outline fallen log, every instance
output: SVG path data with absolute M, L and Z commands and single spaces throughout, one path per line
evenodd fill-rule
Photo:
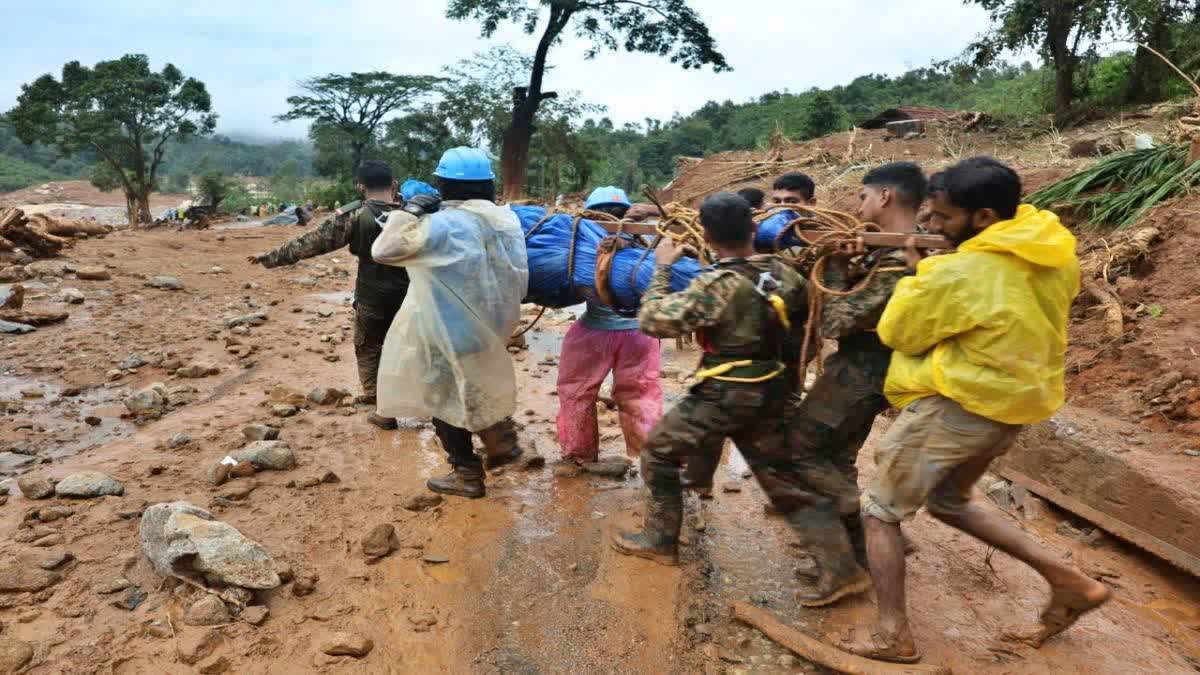
M 35 214 L 27 217 L 28 223 L 37 230 L 54 236 L 69 237 L 84 234 L 91 236 L 95 236 L 108 234 L 112 231 L 110 227 L 96 223 L 84 221 L 68 221 L 56 219 L 43 214 Z
M 871 660 L 848 653 L 810 637 L 799 631 L 778 621 L 770 612 L 745 602 L 738 602 L 733 604 L 734 618 L 758 629 L 777 643 L 807 660 L 842 673 L 853 675 L 950 675 L 950 669 L 942 666 L 921 664 L 903 665 Z
M 1147 226 L 1115 240 L 1111 245 L 1105 242 L 1105 247 L 1086 254 L 1080 262 L 1082 289 L 1103 308 L 1105 331 L 1109 338 L 1121 338 L 1124 331 L 1124 316 L 1121 302 L 1110 286 L 1110 282 L 1121 275 L 1121 271 L 1128 271 L 1134 262 L 1148 254 L 1152 246 L 1161 236 L 1161 230 Z
M 0 320 L 16 323 L 37 326 L 42 326 L 62 322 L 69 317 L 69 312 L 23 309 L 0 309 Z
M 47 258 L 57 256 L 63 247 L 69 244 L 69 240 L 65 239 L 30 228 L 23 212 L 19 209 L 7 209 L 0 212 L 0 236 L 18 246 L 35 258 Z

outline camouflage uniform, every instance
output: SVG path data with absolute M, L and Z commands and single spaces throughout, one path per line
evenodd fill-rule
M 737 382 L 713 378 L 704 380 L 658 423 L 648 438 L 641 455 L 641 470 L 649 491 L 643 532 L 613 538 L 618 551 L 668 562 L 674 559 L 682 515 L 681 466 L 695 458 L 711 465 L 725 438 L 732 438 L 774 506 L 790 516 L 805 505 L 805 484 L 784 440 L 784 416 L 794 385 L 781 373 L 762 382 Z M 748 361 L 752 364 L 725 373 L 720 377 L 753 380 L 781 371 L 787 338 L 802 335 L 808 314 L 803 279 L 789 266 L 766 254 L 749 258 L 721 260 L 716 269 L 700 275 L 683 293 L 670 293 L 669 268 L 659 267 L 643 299 L 639 317 L 643 332 L 664 339 L 696 331 L 704 352 L 703 369 L 731 362 Z M 767 270 L 781 283 L 776 293 L 786 300 L 792 331 L 785 330 L 769 304 L 756 293 L 754 280 Z
M 910 273 L 902 252 L 894 249 L 880 249 L 866 256 L 862 263 L 868 268 L 878 262 L 881 269 L 861 292 L 846 297 L 828 296 L 822 312 L 822 335 L 839 341 L 839 350 L 825 361 L 824 369 L 788 423 L 788 444 L 805 477 L 808 486 L 806 511 L 840 514 L 860 562 L 865 561 L 865 547 L 859 510 L 856 459 L 870 432 L 875 417 L 889 407 L 882 392 L 892 351 L 881 343 L 874 329 L 899 280 Z M 826 271 L 825 284 L 831 289 L 848 290 L 858 279 L 831 265 Z M 802 519 L 812 527 L 837 527 L 826 516 L 816 515 Z M 820 562 L 829 552 L 811 551 Z
M 351 253 L 359 259 L 354 301 L 355 313 L 354 346 L 361 384 L 367 401 L 374 401 L 383 344 L 393 319 L 403 303 L 409 284 L 408 274 L 403 268 L 386 266 L 375 262 L 371 256 L 371 246 L 382 230 L 377 221 L 399 205 L 369 199 L 366 203 L 354 202 L 338 210 L 333 218 L 325 220 L 321 225 L 259 257 L 262 264 L 269 268 L 290 265 L 305 259 L 325 254 L 349 246 Z

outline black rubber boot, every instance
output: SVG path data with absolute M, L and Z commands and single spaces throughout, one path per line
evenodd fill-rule
M 486 493 L 483 477 L 483 472 L 482 468 L 455 466 L 450 473 L 441 478 L 434 478 L 427 481 L 427 488 L 436 493 L 475 499 L 484 497 Z
M 817 569 L 814 582 L 809 590 L 797 593 L 797 599 L 804 607 L 823 607 L 834 603 L 845 597 L 866 591 L 871 588 L 871 577 L 856 561 L 850 539 L 842 522 L 831 510 L 819 509 L 800 509 L 788 515 L 788 520 L 801 536 L 803 546 L 815 562 Z
M 683 503 L 682 496 L 658 498 L 651 496 L 647 500 L 643 529 L 639 532 L 630 532 L 614 531 L 611 538 L 611 545 L 618 553 L 647 559 L 664 565 L 673 566 L 678 564 L 678 543 L 683 515 Z

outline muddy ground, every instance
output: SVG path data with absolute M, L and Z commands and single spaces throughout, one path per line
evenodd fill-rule
M 22 337 L 0 336 L 0 435 L 6 472 L 37 471 L 59 479 L 82 468 L 106 471 L 125 483 L 126 495 L 83 501 L 30 502 L 19 494 L 11 477 L 0 484 L 10 495 L 0 510 L 0 570 L 29 564 L 31 554 L 71 551 L 62 582 L 36 593 L 0 594 L 0 641 L 28 643 L 34 649 L 24 673 L 338 672 L 815 672 L 814 668 L 728 617 L 729 603 L 747 598 L 820 637 L 872 616 L 872 603 L 863 597 L 831 610 L 803 610 L 793 601 L 797 560 L 784 522 L 763 515 L 764 498 L 733 451 L 728 451 L 711 504 L 689 499 L 682 567 L 667 568 L 613 554 L 604 539 L 609 526 L 637 518 L 641 481 L 563 475 L 555 469 L 553 358 L 571 316 L 552 312 L 530 335 L 530 349 L 517 357 L 523 445 L 550 461 L 544 469 L 496 472 L 483 501 L 451 500 L 423 512 L 403 507 L 445 463 L 431 430 L 415 420 L 397 432 L 380 432 L 354 407 L 312 406 L 293 418 L 273 417 L 269 393 L 279 387 L 303 394 L 317 386 L 357 390 L 350 331 L 353 261 L 345 251 L 276 271 L 249 266 L 244 258 L 297 234 L 295 227 L 125 232 L 78 242 L 65 259 L 75 266 L 106 265 L 110 282 L 50 276 L 27 284 L 27 306 L 69 308 L 69 320 Z M 1200 664 L 1200 588 L 1194 580 L 1046 506 L 1011 517 L 1030 534 L 1115 588 L 1118 599 L 1039 651 L 1002 639 L 1005 630 L 1034 622 L 1046 591 L 1034 573 L 923 515 L 904 527 L 919 549 L 909 560 L 910 610 L 926 660 L 965 673 L 1075 673 L 1190 672 Z M 258 596 L 271 612 L 261 627 L 238 621 L 212 629 L 186 626 L 182 614 L 198 592 L 164 583 L 139 555 L 137 514 L 149 504 L 182 499 L 203 506 L 265 546 L 314 591 L 300 596 L 296 580 Z M 249 423 L 274 423 L 299 454 L 300 467 L 211 487 L 205 477 L 209 466 L 244 443 L 240 430 Z M 160 420 L 143 424 L 123 417 L 125 395 L 155 382 L 166 383 L 174 409 Z M 73 514 L 42 526 L 61 532 L 61 542 L 47 548 L 16 541 L 26 511 L 51 504 L 67 505 Z M 367 531 L 379 523 L 395 524 L 403 548 L 377 563 L 367 564 L 359 545 Z M 668 405 L 681 395 L 696 354 L 663 343 Z M 337 630 L 358 633 L 376 645 L 364 658 L 325 656 L 316 645 Z M 96 587 L 122 575 L 148 594 L 133 611 L 118 607 Z M 605 455 L 623 453 L 615 413 L 601 412 Z M 225 318 L 266 311 L 267 322 L 240 335 L 225 327 Z M 194 363 L 219 367 L 217 375 L 185 380 L 169 372 Z M 145 278 L 166 274 L 183 282 L 183 291 L 148 289 Z M 63 286 L 81 289 L 86 301 L 75 307 L 51 302 Z M 331 470 L 340 482 L 298 487 Z M 873 444 L 859 461 L 869 476 Z

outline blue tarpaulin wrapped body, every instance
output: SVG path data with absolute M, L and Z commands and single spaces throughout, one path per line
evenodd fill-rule
M 573 279 L 568 279 L 570 248 L 575 217 L 567 214 L 554 215 L 543 223 L 547 210 L 540 206 L 511 206 L 525 232 L 529 271 L 529 286 L 525 302 L 556 308 L 568 307 L 587 301 L 604 304 L 595 286 L 597 247 L 609 233 L 593 221 L 581 219 L 574 237 Z M 619 311 L 632 313 L 637 310 L 642 295 L 650 284 L 655 266 L 653 254 L 647 255 L 645 248 L 626 248 L 615 253 L 610 273 L 609 288 Z M 774 252 L 778 249 L 804 244 L 790 233 L 779 242 L 779 233 L 798 217 L 795 212 L 788 210 L 776 213 L 760 223 L 754 246 L 761 252 Z M 703 269 L 698 260 L 684 257 L 672 267 L 672 291 L 683 291 Z

